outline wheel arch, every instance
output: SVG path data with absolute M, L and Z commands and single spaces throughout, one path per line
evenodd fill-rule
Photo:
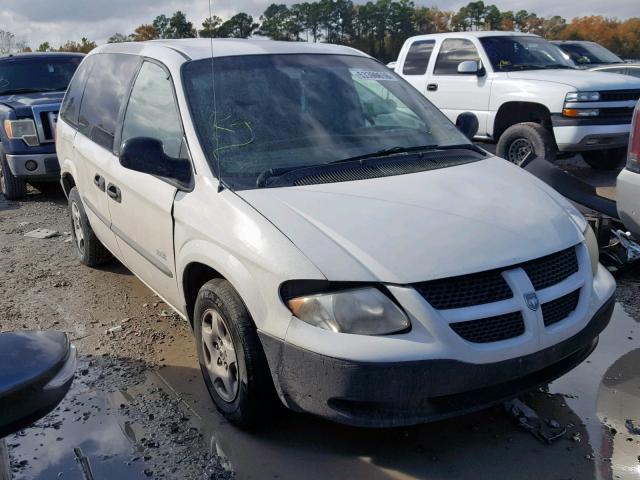
M 503 103 L 499 108 L 494 119 L 493 134 L 494 141 L 497 141 L 504 131 L 513 125 L 525 122 L 532 122 L 540 124 L 553 134 L 551 122 L 551 114 L 548 108 L 544 105 L 536 102 L 514 101 Z
M 75 166 L 71 161 L 68 160 L 63 162 L 61 166 L 61 178 L 60 182 L 62 186 L 64 194 L 68 199 L 70 191 L 73 187 L 77 186 L 76 178 L 78 178 L 77 173 Z

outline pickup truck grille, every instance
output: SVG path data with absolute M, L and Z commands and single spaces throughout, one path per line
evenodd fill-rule
M 55 141 L 55 131 L 58 113 L 60 106 L 59 104 L 51 104 L 49 105 L 41 105 L 33 106 L 32 108 L 34 120 L 40 143 L 50 143 Z
M 435 309 L 442 311 L 443 316 L 454 315 L 459 319 L 462 312 L 453 313 L 452 310 L 498 302 L 513 298 L 513 293 L 502 273 L 510 270 L 523 269 L 536 292 L 555 286 L 579 271 L 579 266 L 576 246 L 564 250 L 534 260 L 489 271 L 413 284 L 418 293 Z M 465 321 L 450 322 L 448 326 L 462 338 L 473 343 L 489 343 L 517 337 L 525 333 L 525 325 L 521 311 L 511 311 L 506 313 Z M 565 319 L 576 309 L 580 296 L 580 288 L 569 294 L 548 301 L 541 306 L 545 326 L 547 327 Z M 522 308 L 526 310 L 527 306 L 522 303 Z
M 629 120 L 629 123 L 631 123 L 633 112 L 633 108 L 617 107 L 612 108 L 601 108 L 599 116 L 601 118 L 614 118 L 622 120 L 627 119 Z
M 600 92 L 600 101 L 625 101 L 632 100 L 637 101 L 640 97 L 640 89 L 635 89 L 633 90 L 620 90 L 604 91 Z

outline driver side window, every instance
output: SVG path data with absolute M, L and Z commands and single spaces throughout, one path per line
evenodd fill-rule
M 434 75 L 458 75 L 458 65 L 464 61 L 475 61 L 480 65 L 480 59 L 477 48 L 470 40 L 464 39 L 445 39 L 441 45 L 434 69 Z
M 161 141 L 166 155 L 176 159 L 180 158 L 183 140 L 183 134 L 179 115 L 170 78 L 167 72 L 155 63 L 145 62 L 140 70 L 131 93 L 124 120 L 122 134 L 122 143 L 131 138 L 140 137 L 150 137 Z

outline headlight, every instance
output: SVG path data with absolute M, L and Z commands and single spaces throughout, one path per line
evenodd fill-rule
M 28 146 L 34 146 L 39 144 L 35 125 L 32 119 L 22 119 L 18 120 L 4 120 L 4 129 L 9 139 L 22 139 Z
M 588 223 L 583 234 L 585 238 L 585 244 L 587 248 L 589 253 L 592 271 L 593 275 L 595 276 L 598 268 L 599 258 L 599 247 L 597 239 L 593 230 Z
M 572 203 L 567 200 L 565 200 L 563 205 L 564 209 L 574 223 L 578 228 L 584 234 L 585 230 L 590 226 L 587 221 L 583 215 Z
M 393 333 L 407 329 L 410 325 L 408 318 L 397 305 L 378 289 L 371 287 L 362 287 L 330 293 L 302 296 L 288 300 L 287 304 L 292 313 L 301 320 L 313 326 L 336 332 L 367 335 L 381 335 Z
M 583 102 L 600 101 L 600 92 L 571 92 L 566 94 L 565 101 L 568 102 Z

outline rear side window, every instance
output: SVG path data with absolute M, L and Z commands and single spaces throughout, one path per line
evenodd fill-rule
M 445 39 L 441 45 L 434 69 L 434 75 L 458 75 L 457 67 L 461 62 L 471 60 L 476 61 L 480 60 L 477 49 L 471 41 L 466 39 Z
M 125 54 L 96 54 L 92 71 L 87 80 L 78 120 L 79 131 L 101 146 L 109 150 L 113 150 L 113 142 L 120 111 L 140 62 L 139 57 Z
M 93 65 L 94 55 L 86 58 L 78 68 L 70 84 L 63 101 L 60 111 L 60 117 L 73 126 L 77 126 L 80 106 L 87 79 Z
M 435 41 L 433 40 L 421 40 L 413 43 L 410 47 L 405 59 L 403 70 L 403 75 L 422 75 L 426 73 L 427 66 L 434 47 Z

